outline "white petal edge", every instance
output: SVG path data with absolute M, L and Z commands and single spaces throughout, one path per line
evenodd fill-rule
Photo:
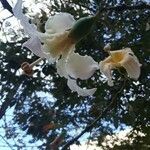
M 133 54 L 132 55 L 128 54 L 124 60 L 125 61 L 123 61 L 120 63 L 122 67 L 123 66 L 126 70 L 127 72 L 130 77 L 136 80 L 139 78 L 141 71 L 141 67 L 140 69 L 141 65 L 138 60 L 136 56 Z
M 75 52 L 71 53 L 68 57 L 66 65 L 66 69 L 68 74 L 69 75 L 74 78 L 76 79 L 79 78 L 83 80 L 85 80 L 89 78 L 93 75 L 95 71 L 99 69 L 98 63 L 94 61 L 95 60 L 91 57 L 86 55 L 84 56 L 82 56 L 77 53 L 73 53 Z
M 34 54 L 42 58 L 48 58 L 48 55 L 42 51 L 41 44 L 40 40 L 35 36 L 36 37 L 31 37 L 29 40 L 24 43 L 23 43 L 22 47 L 26 47 L 31 50 Z
M 141 71 L 140 66 L 141 68 L 142 64 L 140 64 L 138 59 L 134 54 L 134 52 L 130 49 L 132 48 L 125 48 L 124 50 L 126 54 L 124 59 L 122 59 L 124 60 L 120 62 L 121 66 L 123 66 L 126 70 L 129 76 L 130 77 L 136 80 L 139 78 Z
M 32 37 L 33 35 L 37 35 L 37 33 L 36 26 L 34 24 L 30 24 L 29 21 L 29 20 L 22 12 L 22 0 L 18 0 L 14 8 L 13 7 L 13 12 L 15 17 L 20 20 L 20 22 L 23 27 L 25 31 L 25 33 L 26 33 L 30 36 Z
M 29 23 L 29 19 L 22 13 L 22 0 L 18 0 L 14 8 L 13 7 L 13 12 L 15 17 L 20 20 L 20 22 L 23 27 L 25 31 L 25 33 L 27 33 L 31 38 L 22 45 L 22 47 L 26 47 L 31 50 L 34 54 L 42 58 L 49 58 L 49 56 L 45 53 L 43 52 L 41 42 L 38 36 L 38 35 L 43 36 L 44 36 L 46 35 L 42 33 L 38 33 L 38 31 L 36 29 L 35 25 Z
M 61 77 L 69 78 L 68 77 L 68 75 L 66 71 L 66 58 L 62 58 L 58 60 L 56 64 L 57 72 L 60 76 Z
M 100 67 L 100 72 L 106 76 L 107 77 L 107 81 L 109 86 L 113 86 L 114 84 L 112 78 L 112 73 L 111 72 L 113 68 L 111 64 L 107 64 L 106 62 L 106 64 L 102 61 L 99 63 Z
M 78 93 L 78 95 L 83 96 L 92 96 L 95 92 L 97 89 L 96 88 L 88 89 L 83 89 L 77 85 L 76 80 L 68 78 L 67 84 L 69 88 L 73 91 Z

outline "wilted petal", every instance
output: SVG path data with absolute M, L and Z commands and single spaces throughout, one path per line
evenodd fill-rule
M 134 79 L 136 80 L 138 79 L 140 75 L 141 69 L 140 70 L 141 65 L 138 60 L 137 58 L 131 50 L 132 49 L 127 49 L 126 52 L 126 54 L 123 60 L 120 62 L 121 66 L 123 66 L 126 70 L 129 76 Z
M 68 77 L 68 75 L 66 71 L 66 58 L 61 58 L 61 60 L 60 58 L 56 64 L 57 72 L 60 76 L 61 77 L 69 78 Z
M 48 58 L 48 55 L 47 54 L 43 52 L 41 42 L 38 36 L 40 35 L 41 36 L 39 37 L 44 36 L 46 35 L 43 33 L 39 33 L 36 29 L 35 25 L 29 23 L 29 19 L 22 13 L 22 0 L 18 0 L 14 8 L 13 9 L 14 15 L 18 20 L 19 18 L 20 22 L 24 29 L 27 34 L 31 37 L 28 41 L 23 44 L 23 47 L 27 47 L 29 49 L 36 55 L 43 58 Z
M 78 93 L 78 95 L 83 96 L 91 96 L 95 93 L 96 89 L 97 88 L 87 89 L 83 89 L 77 85 L 76 80 L 68 78 L 68 80 L 67 84 L 69 88 L 73 91 Z
M 134 79 L 137 80 L 139 78 L 140 74 L 140 68 L 139 64 L 134 61 L 133 59 L 127 58 L 128 60 L 127 59 L 125 63 L 122 63 L 122 65 L 126 70 L 129 76 Z
M 105 63 L 108 61 L 101 61 L 100 64 L 100 69 L 101 73 L 103 73 L 107 78 L 108 84 L 109 86 L 113 86 L 114 84 L 113 83 L 111 70 L 114 68 L 112 64 L 110 63 Z
M 79 78 L 83 80 L 90 78 L 94 73 L 97 69 L 99 69 L 98 63 L 94 61 L 95 60 L 91 57 L 86 55 L 87 56 L 82 56 L 77 53 L 71 53 L 68 57 L 66 65 L 66 69 L 68 74 L 72 77 L 76 79 Z

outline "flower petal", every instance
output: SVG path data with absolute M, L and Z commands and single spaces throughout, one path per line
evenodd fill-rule
M 122 67 L 121 66 L 125 68 L 129 76 L 134 79 L 138 79 L 140 75 L 140 69 L 141 65 L 138 60 L 138 58 L 134 55 L 133 51 L 129 48 L 125 48 L 125 49 L 113 51 L 110 51 L 111 56 L 108 57 L 104 60 L 100 62 L 100 70 L 108 79 L 108 84 L 111 86 L 113 86 L 111 70 L 118 67 Z
M 18 0 L 14 8 L 13 7 L 13 12 L 15 17 L 20 20 L 20 22 L 24 29 L 27 34 L 32 37 L 32 36 L 37 34 L 36 26 L 34 24 L 30 24 L 29 21 L 29 20 L 22 12 L 22 0 Z
M 34 54 L 42 58 L 48 58 L 48 54 L 47 54 L 42 51 L 41 44 L 40 40 L 35 36 L 29 39 L 29 40 L 24 43 L 23 43 L 22 47 L 26 47 L 31 50 Z
M 115 67 L 110 63 L 108 63 L 104 61 L 106 60 L 102 61 L 99 63 L 100 67 L 101 74 L 102 72 L 107 78 L 108 84 L 109 86 L 113 86 L 114 84 L 112 79 L 112 75 L 111 70 Z
M 18 0 L 14 8 L 13 9 L 14 15 L 18 20 L 19 18 L 20 22 L 24 29 L 27 34 L 31 37 L 28 41 L 23 44 L 23 47 L 27 47 L 29 49 L 36 55 L 42 58 L 48 58 L 48 55 L 47 54 L 43 52 L 41 42 L 38 37 L 38 31 L 36 29 L 35 25 L 29 23 L 29 19 L 22 13 L 22 0 Z M 44 34 L 42 33 L 40 33 L 40 36 L 44 36 Z
M 87 89 L 83 89 L 77 85 L 76 80 L 68 78 L 68 80 L 67 84 L 69 88 L 73 91 L 78 93 L 78 95 L 83 96 L 91 96 L 95 93 L 96 89 L 97 88 Z
M 61 58 L 61 60 L 60 58 L 56 64 L 57 72 L 60 76 L 61 77 L 69 78 L 68 77 L 68 75 L 66 71 L 66 58 Z
M 74 18 L 71 14 L 67 13 L 61 13 L 57 14 L 53 16 L 50 17 L 47 21 L 45 25 L 45 28 L 46 32 L 53 31 L 54 33 L 58 33 L 63 32 L 66 30 L 70 29 L 73 25 L 75 23 L 75 19 Z
M 138 79 L 140 75 L 141 69 L 140 70 L 141 65 L 138 60 L 138 58 L 134 55 L 133 51 L 129 48 L 125 50 L 127 51 L 125 52 L 127 52 L 123 60 L 120 62 L 121 66 L 123 66 L 126 70 L 129 76 L 134 79 L 136 80 Z
M 79 78 L 83 80 L 90 78 L 94 73 L 97 69 L 99 69 L 98 63 L 94 61 L 95 60 L 91 57 L 86 55 L 87 56 L 82 56 L 77 53 L 71 53 L 68 57 L 66 65 L 66 69 L 68 74 L 69 75 L 74 78 L 76 79 Z

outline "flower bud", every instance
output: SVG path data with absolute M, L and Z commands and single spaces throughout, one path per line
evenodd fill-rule
M 71 29 L 68 36 L 72 38 L 77 42 L 79 41 L 85 36 L 89 33 L 95 21 L 95 17 L 93 16 L 91 17 L 85 17 L 78 20 Z

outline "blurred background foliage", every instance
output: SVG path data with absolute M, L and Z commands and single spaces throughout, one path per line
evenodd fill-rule
M 59 77 L 56 71 L 55 64 L 49 65 L 45 60 L 36 67 L 33 77 L 22 75 L 19 69 L 21 64 L 26 61 L 31 63 L 38 58 L 27 49 L 22 49 L 21 45 L 28 38 L 25 37 L 22 29 L 16 30 L 11 26 L 12 22 L 4 19 L 0 21 L 1 28 L 0 57 L 0 100 L 1 98 L 0 118 L 4 118 L 6 113 L 13 107 L 12 120 L 12 124 L 6 121 L 5 132 L 5 138 L 17 137 L 16 130 L 13 128 L 13 124 L 18 125 L 20 130 L 25 131 L 25 135 L 32 135 L 33 140 L 29 142 L 34 142 L 42 139 L 43 143 L 37 148 L 42 149 L 49 148 L 49 144 L 63 131 L 67 131 L 62 144 L 63 145 L 77 134 L 75 133 L 81 130 L 93 121 L 110 102 L 116 93 L 120 90 L 123 85 L 124 77 L 120 75 L 116 70 L 114 76 L 115 83 L 114 87 L 109 87 L 99 71 L 95 72 L 92 78 L 86 81 L 78 81 L 78 85 L 90 87 L 97 87 L 97 90 L 93 97 L 81 97 L 74 93 L 68 88 L 66 79 Z M 92 56 L 97 63 L 109 55 L 102 50 L 107 43 L 111 43 L 112 50 L 116 50 L 125 47 L 130 47 L 139 59 L 142 65 L 141 70 L 141 75 L 138 81 L 127 80 L 125 84 L 124 90 L 117 95 L 113 111 L 107 114 L 101 119 L 97 123 L 91 131 L 89 139 L 93 141 L 97 141 L 99 146 L 103 149 L 122 149 L 141 149 L 145 150 L 150 149 L 150 81 L 150 33 L 150 10 L 127 10 L 123 11 L 108 11 L 103 12 L 90 33 L 76 45 L 76 51 L 83 55 L 87 55 Z M 66 12 L 70 13 L 77 19 L 85 16 L 89 16 L 95 14 L 98 8 L 105 8 L 122 4 L 133 5 L 144 3 L 149 3 L 138 0 L 54 0 L 50 0 L 46 1 L 36 0 L 34 4 L 43 4 L 46 9 L 42 9 L 37 14 L 31 15 L 35 11 L 25 6 L 24 11 L 37 26 L 39 31 L 44 32 L 44 24 L 49 16 L 59 12 Z M 121 130 L 129 127 L 132 129 L 125 140 L 121 141 L 121 144 L 117 144 L 112 140 L 113 148 L 108 144 L 102 145 L 106 135 L 112 135 L 116 129 Z M 139 132 L 145 135 L 140 137 Z M 21 141 L 17 146 L 22 145 Z

